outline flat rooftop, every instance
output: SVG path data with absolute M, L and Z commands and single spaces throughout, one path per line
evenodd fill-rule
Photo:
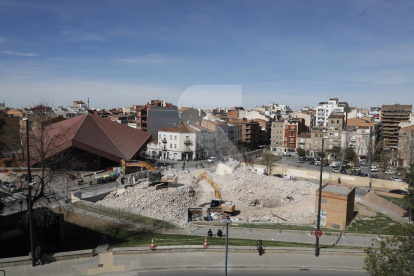
M 328 185 L 324 187 L 323 187 L 322 191 L 340 194 L 346 195 L 350 193 L 353 190 L 350 188 L 337 186 L 335 185 Z

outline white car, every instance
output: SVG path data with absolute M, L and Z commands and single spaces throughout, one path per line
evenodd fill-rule
M 384 172 L 386 173 L 384 174 L 395 174 L 395 172 L 390 170 L 388 170 Z
M 393 181 L 398 182 L 402 182 L 402 180 L 398 178 L 394 178 Z
M 294 179 L 294 175 L 287 174 L 289 175 L 283 175 L 283 178 L 288 179 Z
M 339 172 L 338 168 L 334 167 L 333 169 L 332 167 L 332 172 L 335 173 L 339 173 Z
M 376 168 L 371 168 L 370 171 L 373 172 L 378 172 L 380 171 Z
M 208 163 L 214 163 L 218 160 L 217 159 L 216 157 L 211 157 L 209 158 L 208 159 Z

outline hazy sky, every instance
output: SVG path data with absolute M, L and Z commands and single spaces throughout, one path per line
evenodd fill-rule
M 181 105 L 197 107 L 242 105 L 248 108 L 272 101 L 289 105 L 294 109 L 307 105 L 314 106 L 330 97 L 336 97 L 353 105 L 373 106 L 398 102 L 411 104 L 414 98 L 414 1 L 370 0 L 316 1 L 310 0 L 258 1 L 177 1 L 173 0 L 109 1 L 36 1 L 0 0 L 0 100 L 6 100 L 6 106 L 26 106 L 38 102 L 41 97 L 50 101 L 54 107 L 70 105 L 72 100 L 90 100 L 92 107 L 118 107 L 144 103 L 152 99 L 160 98 Z

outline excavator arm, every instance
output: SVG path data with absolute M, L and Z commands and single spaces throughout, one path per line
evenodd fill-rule
M 123 159 L 121 161 L 122 170 L 124 174 L 127 174 L 127 167 L 141 167 L 151 171 L 156 171 L 156 169 L 150 164 L 146 162 L 142 162 L 140 161 L 136 162 L 132 162 L 128 163 L 127 160 Z
M 200 181 L 204 179 L 205 180 L 214 188 L 215 194 L 215 198 L 220 199 L 222 199 L 221 194 L 221 189 L 219 185 L 205 172 L 202 172 L 195 180 L 193 186 L 197 185 Z M 193 187 L 192 188 L 191 186 L 190 191 L 193 191 Z

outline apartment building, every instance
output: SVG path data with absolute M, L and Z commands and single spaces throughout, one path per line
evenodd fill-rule
M 322 126 L 327 126 L 328 122 L 328 119 L 332 112 L 337 113 L 347 113 L 351 111 L 347 102 L 340 102 L 339 103 L 338 98 L 332 98 L 327 102 L 320 102 L 318 107 L 316 107 L 316 121 L 315 125 Z
M 261 129 L 260 133 L 259 142 L 260 146 L 267 145 L 271 144 L 270 143 L 271 124 L 269 121 L 261 119 L 254 119 L 252 120 L 258 123 L 259 123 Z
M 285 125 L 284 127 L 285 122 L 283 121 L 273 121 L 271 124 L 271 151 L 283 152 L 284 150 L 284 139 Z
M 230 139 L 229 141 L 228 132 L 229 132 L 228 128 L 228 124 L 225 122 L 221 121 L 203 120 L 200 125 L 216 133 L 215 143 L 214 148 L 214 156 L 218 157 L 225 156 L 227 155 Z
M 296 148 L 300 148 L 304 150 L 305 150 L 306 155 L 310 155 L 310 151 L 312 150 L 312 140 L 311 133 L 302 133 L 298 135 Z
M 228 123 L 228 136 L 229 140 L 232 144 L 237 146 L 238 145 L 241 143 L 242 133 L 242 129 L 241 125 L 235 125 Z
M 403 167 L 408 167 L 411 160 L 410 160 L 414 155 L 414 125 L 407 127 L 401 128 L 399 135 L 398 146 L 398 157 L 403 160 Z
M 400 123 L 409 121 L 412 110 L 412 105 L 405 105 L 395 104 L 393 105 L 383 105 L 381 111 L 381 121 L 383 125 L 383 130 L 384 144 L 385 148 L 396 149 L 398 148 L 398 143 L 400 127 Z
M 168 127 L 160 129 L 158 133 L 158 145 L 161 149 L 160 159 L 169 160 L 198 160 L 207 158 L 211 156 L 211 151 L 214 151 L 215 133 L 201 126 L 189 124 L 185 125 L 181 125 L 176 127 Z
M 178 109 L 180 120 L 183 123 L 194 123 L 201 122 L 206 114 L 203 110 L 199 109 L 195 109 L 190 107 L 183 107 L 179 109 Z
M 343 114 L 332 114 L 328 117 L 327 128 L 327 137 L 328 137 L 327 141 L 325 141 L 327 145 L 327 149 L 333 149 L 336 147 L 341 147 L 341 138 L 342 132 L 345 126 L 345 115 Z
M 259 145 L 260 141 L 260 139 L 261 127 L 259 123 L 254 121 L 250 121 L 244 118 L 242 119 L 232 118 L 228 118 L 229 122 L 234 125 L 238 125 L 241 127 L 242 133 L 241 140 L 241 144 L 245 146 L 247 149 L 252 150 L 257 149 Z
M 369 116 L 373 118 L 372 122 L 380 122 L 381 120 L 381 107 L 371 107 L 369 110 Z
M 311 148 L 310 155 L 313 156 L 318 155 L 321 153 L 322 149 L 322 140 L 327 137 L 327 127 L 313 127 L 311 133 Z M 327 144 L 325 140 L 323 150 L 326 151 L 328 145 Z

